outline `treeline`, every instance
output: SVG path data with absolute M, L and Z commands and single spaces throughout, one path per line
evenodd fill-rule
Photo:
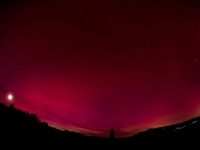
M 16 109 L 12 103 L 9 107 L 3 106 L 5 105 L 0 104 L 0 140 L 0 144 L 8 143 L 9 144 L 6 144 L 7 147 L 11 146 L 9 143 L 16 143 L 19 147 L 19 148 L 23 147 L 28 149 L 33 147 L 37 149 L 39 145 L 45 148 L 51 148 L 53 147 L 57 149 L 70 146 L 77 147 L 81 146 L 92 147 L 92 143 L 96 143 L 96 145 L 103 146 L 102 143 L 105 143 L 105 139 L 101 138 L 86 136 L 82 134 L 68 131 L 67 130 L 63 131 L 54 128 L 49 126 L 46 122 L 42 122 L 37 116 L 36 114 L 32 114 L 26 111 L 24 111 L 20 109 Z M 29 145 L 29 147 L 25 146 Z

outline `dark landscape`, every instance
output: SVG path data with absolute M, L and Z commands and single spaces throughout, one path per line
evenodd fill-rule
M 100 148 L 114 148 L 129 149 L 152 148 L 178 148 L 183 148 L 186 146 L 193 147 L 198 146 L 199 137 L 200 133 L 200 117 L 194 118 L 185 122 L 169 126 L 152 129 L 142 132 L 130 137 L 124 138 L 115 138 L 111 134 L 111 138 L 104 138 L 92 136 L 88 136 L 74 132 L 64 131 L 48 126 L 48 124 L 39 120 L 35 114 L 30 114 L 21 110 L 15 108 L 12 104 L 8 107 L 0 103 L 0 117 L 1 121 L 0 128 L 1 144 L 6 146 L 7 148 L 11 148 L 15 145 L 15 148 L 25 148 L 29 149 L 34 148 L 49 148 L 62 149 L 81 148 L 89 148 L 93 149 Z

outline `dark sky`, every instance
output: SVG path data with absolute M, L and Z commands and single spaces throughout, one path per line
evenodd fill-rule
M 117 137 L 126 137 L 147 129 L 181 122 L 200 115 L 200 8 L 200 2 L 195 0 L 145 0 L 23 0 L 0 0 L 0 102 L 9 105 L 13 103 L 17 108 L 37 114 L 40 119 L 49 123 L 49 125 L 60 129 L 64 129 L 90 135 L 108 137 L 110 128 L 114 128 Z M 11 92 L 14 97 L 12 102 L 8 101 L 7 96 Z

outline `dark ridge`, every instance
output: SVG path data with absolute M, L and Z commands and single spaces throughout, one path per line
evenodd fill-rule
M 58 129 L 51 127 L 45 122 L 40 121 L 35 114 L 31 114 L 27 112 L 15 108 L 12 104 L 8 107 L 1 103 L 0 104 L 0 128 L 1 146 L 5 146 L 7 150 L 13 146 L 17 148 L 24 148 L 28 149 L 33 148 L 46 148 L 65 149 L 70 148 L 89 148 L 93 149 L 100 148 L 116 148 L 127 149 L 132 148 L 139 149 L 148 147 L 149 148 L 174 148 L 174 146 L 181 148 L 185 148 L 185 146 L 198 146 L 198 142 L 200 135 L 200 117 L 194 118 L 185 122 L 169 126 L 162 127 L 146 130 L 148 131 L 141 132 L 133 136 L 125 138 L 114 138 L 114 129 L 110 129 L 110 138 L 104 138 L 92 136 L 88 136 L 78 133 L 67 131 L 62 131 Z

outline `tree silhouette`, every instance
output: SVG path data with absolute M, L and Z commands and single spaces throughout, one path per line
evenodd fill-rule
M 110 138 L 113 139 L 114 139 L 115 133 L 114 134 L 114 129 L 111 129 L 110 132 Z
M 12 103 L 9 107 L 10 109 L 14 109 L 14 105 Z

